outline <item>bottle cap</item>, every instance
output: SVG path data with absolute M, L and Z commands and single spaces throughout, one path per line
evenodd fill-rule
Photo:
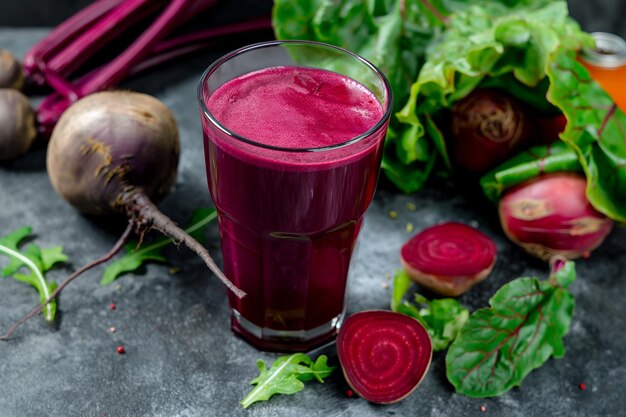
M 591 34 L 597 43 L 594 49 L 585 48 L 582 53 L 582 59 L 586 62 L 597 67 L 608 68 L 617 68 L 626 65 L 626 41 L 617 35 L 603 32 L 595 32 Z

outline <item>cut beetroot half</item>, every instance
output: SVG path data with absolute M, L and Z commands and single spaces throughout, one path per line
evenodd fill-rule
M 415 390 L 426 374 L 431 362 L 432 354 L 432 343 L 427 331 L 415 318 L 389 311 L 373 310 L 356 313 L 349 317 L 342 326 L 337 337 L 337 352 L 346 380 L 355 392 L 370 402 L 381 404 L 393 403 L 403 399 Z
M 437 293 L 447 296 L 457 296 L 469 290 L 472 286 L 486 278 L 490 273 L 496 261 L 496 247 L 492 240 L 476 229 L 461 223 L 450 222 L 426 228 L 406 243 L 401 250 L 401 262 L 411 279 L 423 286 Z

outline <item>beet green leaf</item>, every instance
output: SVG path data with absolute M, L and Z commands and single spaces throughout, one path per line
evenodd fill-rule
M 574 262 L 566 262 L 546 280 L 540 280 L 536 278 L 519 278 L 510 282 L 499 289 L 490 301 L 490 307 L 478 310 L 472 314 L 454 342 L 450 346 L 446 358 L 447 377 L 458 393 L 472 397 L 491 397 L 500 395 L 521 384 L 528 373 L 544 364 L 550 357 L 561 358 L 565 352 L 563 338 L 569 329 L 574 309 L 574 298 L 566 289 L 575 279 Z
M 541 111 L 555 112 L 554 108 L 546 99 L 547 86 L 546 67 L 559 47 L 574 51 L 593 44 L 591 36 L 581 31 L 579 26 L 568 14 L 567 2 L 563 0 L 368 0 L 307 0 L 303 1 L 275 0 L 273 24 L 277 39 L 309 39 L 337 45 L 355 52 L 369 60 L 382 70 L 390 81 L 394 93 L 396 114 L 391 119 L 385 146 L 382 168 L 386 175 L 403 191 L 412 192 L 422 187 L 432 174 L 445 175 L 452 170 L 443 134 L 439 127 L 445 124 L 445 109 L 477 88 L 485 86 L 504 88 L 516 97 Z
M 545 173 L 564 172 L 580 172 L 582 169 L 577 152 L 573 147 L 562 141 L 558 141 L 548 145 L 537 146 L 521 152 L 497 167 L 481 178 L 480 183 L 484 193 L 492 202 L 497 203 L 506 189 Z
M 547 71 L 551 81 L 551 86 L 548 92 L 548 99 L 562 110 L 568 121 L 565 131 L 561 135 L 562 140 L 576 150 L 587 178 L 587 196 L 594 208 L 611 218 L 626 223 L 626 116 L 615 104 L 606 92 L 591 77 L 587 69 L 576 60 L 575 54 L 571 51 L 561 51 L 552 60 Z
M 429 300 L 425 297 L 417 293 L 413 294 L 413 301 L 406 300 L 406 295 L 413 284 L 405 270 L 400 270 L 394 275 L 391 305 L 391 310 L 410 316 L 418 320 L 427 330 L 431 338 L 434 352 L 446 349 L 457 336 L 460 330 L 465 324 L 469 317 L 469 311 L 459 303 L 456 299 L 448 298 Z

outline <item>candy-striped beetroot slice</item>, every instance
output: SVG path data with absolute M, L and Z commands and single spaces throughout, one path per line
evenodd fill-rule
M 386 404 L 397 402 L 409 395 L 419 384 L 427 373 L 432 357 L 432 343 L 427 331 L 418 321 L 411 317 L 390 311 L 372 310 L 357 313 L 349 317 L 342 326 L 337 337 L 337 352 L 347 382 L 360 396 L 373 403 Z
M 409 275 L 415 282 L 440 294 L 448 296 L 457 296 L 469 290 L 472 286 L 486 278 L 492 270 L 496 260 L 496 247 L 492 240 L 482 233 L 474 228 L 464 224 L 455 222 L 449 222 L 425 229 L 410 240 L 401 249 L 401 263 Z

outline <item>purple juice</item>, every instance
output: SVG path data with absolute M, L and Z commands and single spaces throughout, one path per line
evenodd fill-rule
M 241 300 L 230 294 L 229 302 L 233 310 L 232 329 L 261 349 L 296 350 L 306 349 L 334 335 L 343 317 L 348 270 L 363 216 L 374 194 L 378 175 L 386 126 L 385 111 L 373 93 L 351 78 L 325 70 L 282 65 L 252 72 L 230 80 L 205 97 L 207 109 L 221 127 L 203 117 L 203 126 L 208 179 L 211 195 L 218 212 L 225 275 L 249 295 Z

